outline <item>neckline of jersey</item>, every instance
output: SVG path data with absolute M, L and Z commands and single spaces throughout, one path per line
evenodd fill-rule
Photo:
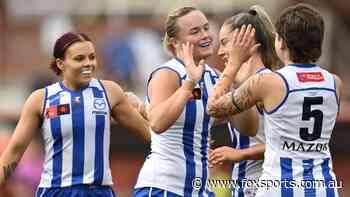
M 293 64 L 288 64 L 288 66 L 292 66 L 296 67 L 307 68 L 315 67 L 318 65 L 314 64 L 304 64 L 298 63 L 300 64 L 295 63 Z
M 80 93 L 85 89 L 88 87 L 89 87 L 90 83 L 88 85 L 84 86 L 83 86 L 78 90 L 72 90 L 68 88 L 64 85 L 62 81 L 60 81 L 59 84 L 62 89 L 72 93 Z
M 185 66 L 184 61 L 183 62 L 180 58 L 176 57 L 174 59 L 176 60 L 184 66 Z

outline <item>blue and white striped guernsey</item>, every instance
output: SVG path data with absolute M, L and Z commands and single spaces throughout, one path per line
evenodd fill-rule
M 45 88 L 44 116 L 42 127 L 42 133 L 45 145 L 45 155 L 44 166 L 39 187 L 49 188 L 50 187 L 66 187 L 83 184 L 106 185 L 113 185 L 112 180 L 109 163 L 110 127 L 110 107 L 106 93 L 100 81 L 92 79 L 88 86 L 78 91 L 73 91 L 68 89 L 60 82 L 50 85 Z
M 209 145 L 209 131 L 214 119 L 209 117 L 206 111 L 207 100 L 218 78 L 217 73 L 206 64 L 204 73 L 202 78 L 196 87 L 201 89 L 202 94 L 201 99 L 195 100 L 189 100 L 186 104 L 180 116 L 171 127 L 161 134 L 151 133 L 152 142 L 151 143 L 151 153 L 146 160 L 140 172 L 135 188 L 152 187 L 161 189 L 172 192 L 178 195 L 187 197 L 194 196 L 207 196 L 207 189 L 204 184 L 209 177 L 207 164 L 208 156 L 207 152 Z M 186 76 L 186 71 L 180 60 L 176 59 L 172 59 L 155 70 L 154 72 L 160 69 L 170 69 L 179 75 L 180 85 Z M 199 189 L 192 188 L 192 182 L 197 176 L 202 181 L 202 185 Z
M 332 168 L 332 162 L 329 147 L 329 143 L 336 119 L 339 108 L 339 102 L 336 93 L 336 87 L 334 77 L 332 74 L 316 65 L 312 64 L 290 64 L 275 72 L 284 80 L 287 92 L 283 100 L 276 108 L 269 111 L 264 111 L 265 121 L 266 149 L 262 175 L 260 181 L 271 180 L 279 184 L 272 188 L 260 187 L 257 193 L 257 197 L 334 197 L 338 196 L 336 185 L 336 178 Z

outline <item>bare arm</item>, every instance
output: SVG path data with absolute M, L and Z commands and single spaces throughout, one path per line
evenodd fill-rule
M 148 142 L 150 141 L 150 134 L 149 130 L 148 123 L 135 108 L 130 105 L 123 91 L 119 86 L 119 85 L 111 81 L 103 81 L 103 83 L 106 88 L 107 92 L 109 95 L 109 99 L 111 102 L 112 116 L 119 124 L 143 139 Z
M 340 102 L 342 95 L 343 87 L 341 79 L 336 75 L 334 73 L 333 75 L 335 79 L 336 87 L 336 92 L 338 99 L 339 105 L 340 103 Z M 338 111 L 338 115 L 339 117 L 339 113 Z M 340 109 L 339 110 L 340 112 Z
M 264 79 L 266 74 L 259 74 L 253 76 L 241 85 L 238 89 L 233 92 L 228 93 L 215 100 L 211 99 L 207 106 L 208 113 L 209 115 L 217 118 L 221 118 L 226 116 L 230 116 L 244 111 L 250 108 L 258 102 L 262 100 L 262 92 L 263 92 L 260 88 L 262 87 L 262 83 Z
M 217 164 L 221 164 L 225 161 L 239 162 L 243 160 L 262 160 L 264 157 L 265 148 L 265 144 L 260 144 L 244 149 L 236 149 L 229 147 L 225 146 L 217 148 L 210 153 L 209 157 L 209 161 L 212 166 Z
M 215 86 L 213 92 L 209 97 L 208 101 L 208 105 L 215 102 L 226 94 L 228 97 L 227 93 L 230 87 L 239 75 L 236 73 L 241 73 L 242 69 L 243 62 L 246 62 L 253 53 L 255 53 L 260 44 L 254 44 L 254 39 L 255 31 L 250 24 L 247 28 L 243 25 L 241 29 L 235 29 L 232 35 L 232 40 L 230 43 L 231 50 L 229 55 L 229 59 L 221 76 L 218 82 Z M 232 122 L 239 131 L 243 133 L 251 136 L 255 136 L 258 126 L 258 116 L 256 110 L 253 108 L 241 114 L 234 117 L 231 117 L 229 113 L 219 117 L 222 118 L 228 118 L 230 122 Z M 243 67 L 245 71 L 244 81 L 251 72 L 247 72 L 248 69 Z M 252 65 L 246 64 L 247 68 L 253 67 Z
M 32 93 L 25 103 L 23 107 L 19 121 L 11 138 L 11 139 L 3 153 L 1 154 L 0 163 L 1 170 L 0 171 L 0 184 L 3 184 L 11 175 L 15 169 L 21 158 L 26 149 L 35 135 L 38 131 L 40 127 L 40 121 L 41 111 L 43 100 L 44 94 L 44 90 L 40 89 Z
M 184 107 L 192 94 L 192 90 L 195 84 L 189 81 L 185 80 L 180 88 L 178 82 L 179 78 L 173 71 L 167 70 L 161 70 L 155 73 L 149 84 L 148 91 L 149 96 L 150 100 L 149 119 L 152 130 L 158 133 L 161 133 L 168 129 L 177 119 L 183 111 Z
M 231 48 L 229 56 L 228 61 L 225 66 L 225 68 L 218 81 L 214 88 L 212 95 L 209 99 L 215 99 L 225 94 L 236 79 L 236 76 L 241 67 L 244 62 L 248 60 L 252 53 L 256 51 L 260 44 L 254 44 L 254 40 L 255 30 L 250 24 L 247 28 L 244 24 L 240 29 L 236 28 L 232 34 L 232 41 L 229 43 Z
M 131 105 L 133 107 L 139 112 L 144 119 L 148 120 L 147 108 L 146 103 L 143 103 L 140 98 L 139 98 L 132 92 L 126 92 L 124 93 L 126 97 L 126 98 Z
M 167 70 L 161 70 L 155 73 L 149 84 L 148 92 L 150 97 L 150 112 L 149 117 L 150 123 L 152 130 L 158 133 L 161 133 L 165 131 L 175 122 L 182 112 L 186 103 L 192 94 L 192 90 L 201 78 L 204 70 L 204 60 L 200 61 L 198 65 L 195 64 L 193 58 L 193 45 L 188 42 L 176 45 L 176 52 L 177 56 L 185 62 L 185 66 L 187 77 L 183 82 L 180 88 L 178 82 L 179 78 L 175 72 Z

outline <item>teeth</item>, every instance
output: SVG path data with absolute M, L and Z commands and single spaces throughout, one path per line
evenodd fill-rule
M 206 42 L 198 45 L 201 47 L 208 47 L 210 43 L 208 42 Z
M 91 74 L 91 73 L 90 69 L 89 71 L 82 71 L 81 74 Z
M 82 68 L 81 70 L 81 74 L 91 74 L 92 72 L 90 68 Z

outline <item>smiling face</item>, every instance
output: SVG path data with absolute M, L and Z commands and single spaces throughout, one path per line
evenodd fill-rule
M 218 55 L 227 63 L 229 55 L 229 49 L 230 51 L 229 43 L 231 42 L 232 38 L 233 32 L 231 28 L 231 25 L 225 24 L 224 24 L 221 29 L 219 33 L 219 44 Z
M 77 42 L 71 45 L 66 51 L 63 60 L 57 59 L 58 66 L 62 72 L 63 80 L 66 84 L 71 87 L 75 87 L 80 88 L 78 87 L 84 86 L 88 84 L 92 78 L 97 64 L 96 57 L 95 49 L 93 43 L 89 41 L 84 41 L 80 42 Z
M 198 61 L 206 58 L 213 54 L 213 47 L 212 40 L 213 42 L 213 37 L 210 31 L 208 21 L 206 17 L 202 12 L 198 10 L 194 10 L 178 19 L 177 24 L 179 28 L 176 38 L 174 38 L 174 42 L 184 43 L 189 42 L 194 45 L 194 49 L 193 54 L 195 61 Z

